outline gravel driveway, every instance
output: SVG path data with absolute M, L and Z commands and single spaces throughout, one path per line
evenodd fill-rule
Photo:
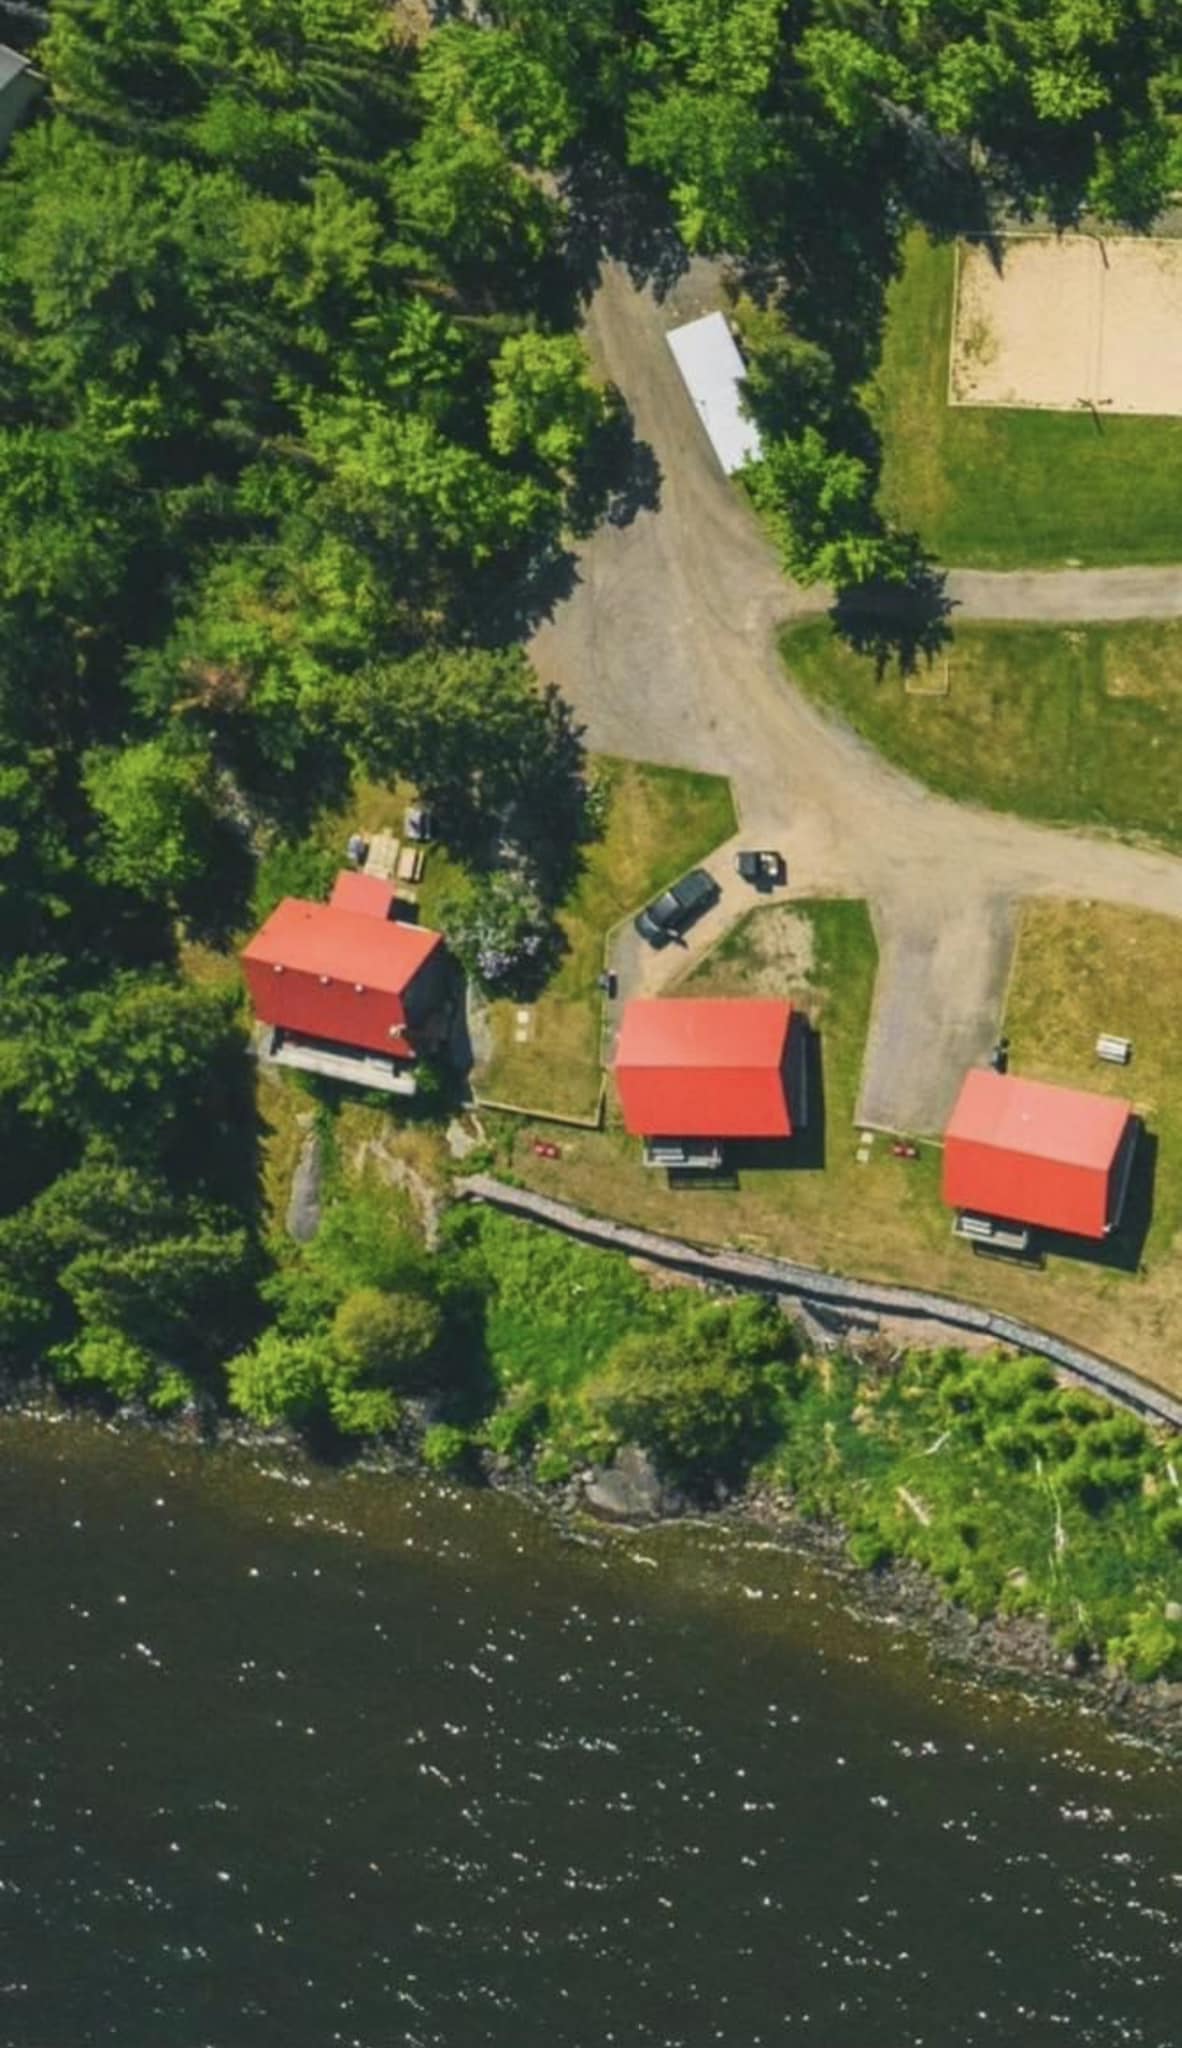
M 851 731 L 825 717 L 790 685 L 775 645 L 775 629 L 785 618 L 825 606 L 825 596 L 788 585 L 737 489 L 720 472 L 662 338 L 666 328 L 718 304 L 717 278 L 708 265 L 694 265 L 662 306 L 611 266 L 589 310 L 588 338 L 602 372 L 620 387 L 661 467 L 661 504 L 624 527 L 603 526 L 580 553 L 578 586 L 535 637 L 533 656 L 542 679 L 556 682 L 578 711 L 594 749 L 718 772 L 732 778 L 744 843 L 780 847 L 789 861 L 791 895 L 861 895 L 871 906 L 882 956 L 858 1115 L 869 1124 L 922 1134 L 940 1131 L 967 1064 L 985 1058 L 998 1031 L 1017 903 L 1035 893 L 1121 902 L 1182 917 L 1182 864 L 1166 855 L 1033 825 L 936 797 L 882 760 Z M 960 572 L 949 583 L 965 614 L 1068 618 L 1121 616 L 1122 592 L 1137 611 L 1182 609 L 1182 578 L 1175 571 L 1135 570 L 1003 577 Z M 627 985 L 656 987 L 688 957 L 673 947 L 649 966 L 626 938 L 621 962 Z M 694 929 L 695 952 L 726 922 L 723 905 Z M 729 850 L 707 863 L 722 881 Z M 1008 591 L 1024 609 L 1017 614 L 1002 599 Z

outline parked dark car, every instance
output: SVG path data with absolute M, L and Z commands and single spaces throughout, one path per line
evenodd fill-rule
M 735 854 L 735 866 L 740 877 L 758 889 L 767 889 L 781 886 L 786 878 L 786 865 L 782 855 L 775 850 L 741 850 Z
M 718 899 L 720 893 L 717 883 L 707 871 L 699 868 L 692 871 L 639 913 L 634 921 L 634 929 L 651 946 L 660 947 L 679 935 Z

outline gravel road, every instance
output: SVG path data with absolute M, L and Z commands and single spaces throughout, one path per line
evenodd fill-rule
M 869 899 L 882 955 L 858 1116 L 869 1125 L 921 1134 L 940 1131 L 966 1065 L 986 1057 L 998 1030 L 1017 904 L 1034 893 L 1120 902 L 1182 917 L 1182 863 L 1164 854 L 1027 823 L 938 798 L 892 767 L 849 730 L 825 717 L 792 686 L 777 653 L 774 630 L 786 618 L 825 605 L 825 596 L 788 585 L 742 498 L 718 468 L 664 343 L 665 329 L 717 305 L 717 281 L 709 266 L 695 264 L 662 305 L 610 266 L 588 312 L 588 336 L 600 368 L 623 392 L 661 467 L 660 504 L 623 527 L 603 526 L 580 552 L 577 588 L 536 635 L 532 654 L 543 680 L 556 682 L 577 709 L 594 749 L 725 773 L 732 779 L 745 843 L 778 846 L 789 859 L 791 895 L 848 894 Z M 1182 610 L 1182 578 L 1174 571 L 1135 569 L 1005 577 L 958 571 L 949 584 L 965 615 L 1043 618 L 1096 618 Z M 625 985 L 664 986 L 716 933 L 721 911 L 698 926 L 687 949 L 671 948 L 654 965 L 625 943 Z M 721 879 L 730 856 L 709 863 Z

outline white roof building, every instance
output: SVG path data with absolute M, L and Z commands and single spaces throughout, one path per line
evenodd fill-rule
M 758 459 L 762 451 L 758 429 L 740 408 L 740 384 L 746 369 L 723 313 L 715 312 L 668 332 L 666 338 L 686 388 L 725 473 L 732 474 L 748 461 Z
M 5 146 L 25 110 L 42 89 L 43 81 L 24 56 L 5 45 L 0 43 L 0 150 Z

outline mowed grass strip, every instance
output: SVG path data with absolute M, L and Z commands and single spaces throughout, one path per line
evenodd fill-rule
M 881 364 L 867 396 L 883 445 L 881 503 L 891 518 L 919 533 L 925 545 L 945 564 L 1000 568 L 1182 561 L 1182 419 L 996 408 L 950 407 L 947 400 L 955 250 L 914 231 L 906 240 L 903 270 L 890 289 Z
M 1141 622 L 1076 628 L 989 624 L 962 627 L 909 688 L 895 670 L 876 679 L 873 665 L 836 636 L 827 620 L 812 620 L 786 628 L 780 643 L 790 675 L 811 697 L 839 715 L 897 765 L 944 794 L 1045 821 L 1155 839 L 1169 848 L 1182 848 L 1182 621 Z M 947 695 L 927 694 L 931 685 L 942 686 L 947 674 Z
M 537 1002 L 527 1007 L 501 1000 L 490 1006 L 493 1054 L 473 1078 L 480 1097 L 557 1115 L 593 1116 L 600 1090 L 600 1003 L 596 983 L 602 969 L 606 935 L 616 924 L 706 856 L 737 830 L 730 784 L 722 777 L 601 757 L 593 764 L 608 796 L 603 836 L 585 847 L 582 868 L 558 919 L 566 947 L 557 971 Z M 518 1009 L 529 1009 L 528 1038 L 518 1042 Z

